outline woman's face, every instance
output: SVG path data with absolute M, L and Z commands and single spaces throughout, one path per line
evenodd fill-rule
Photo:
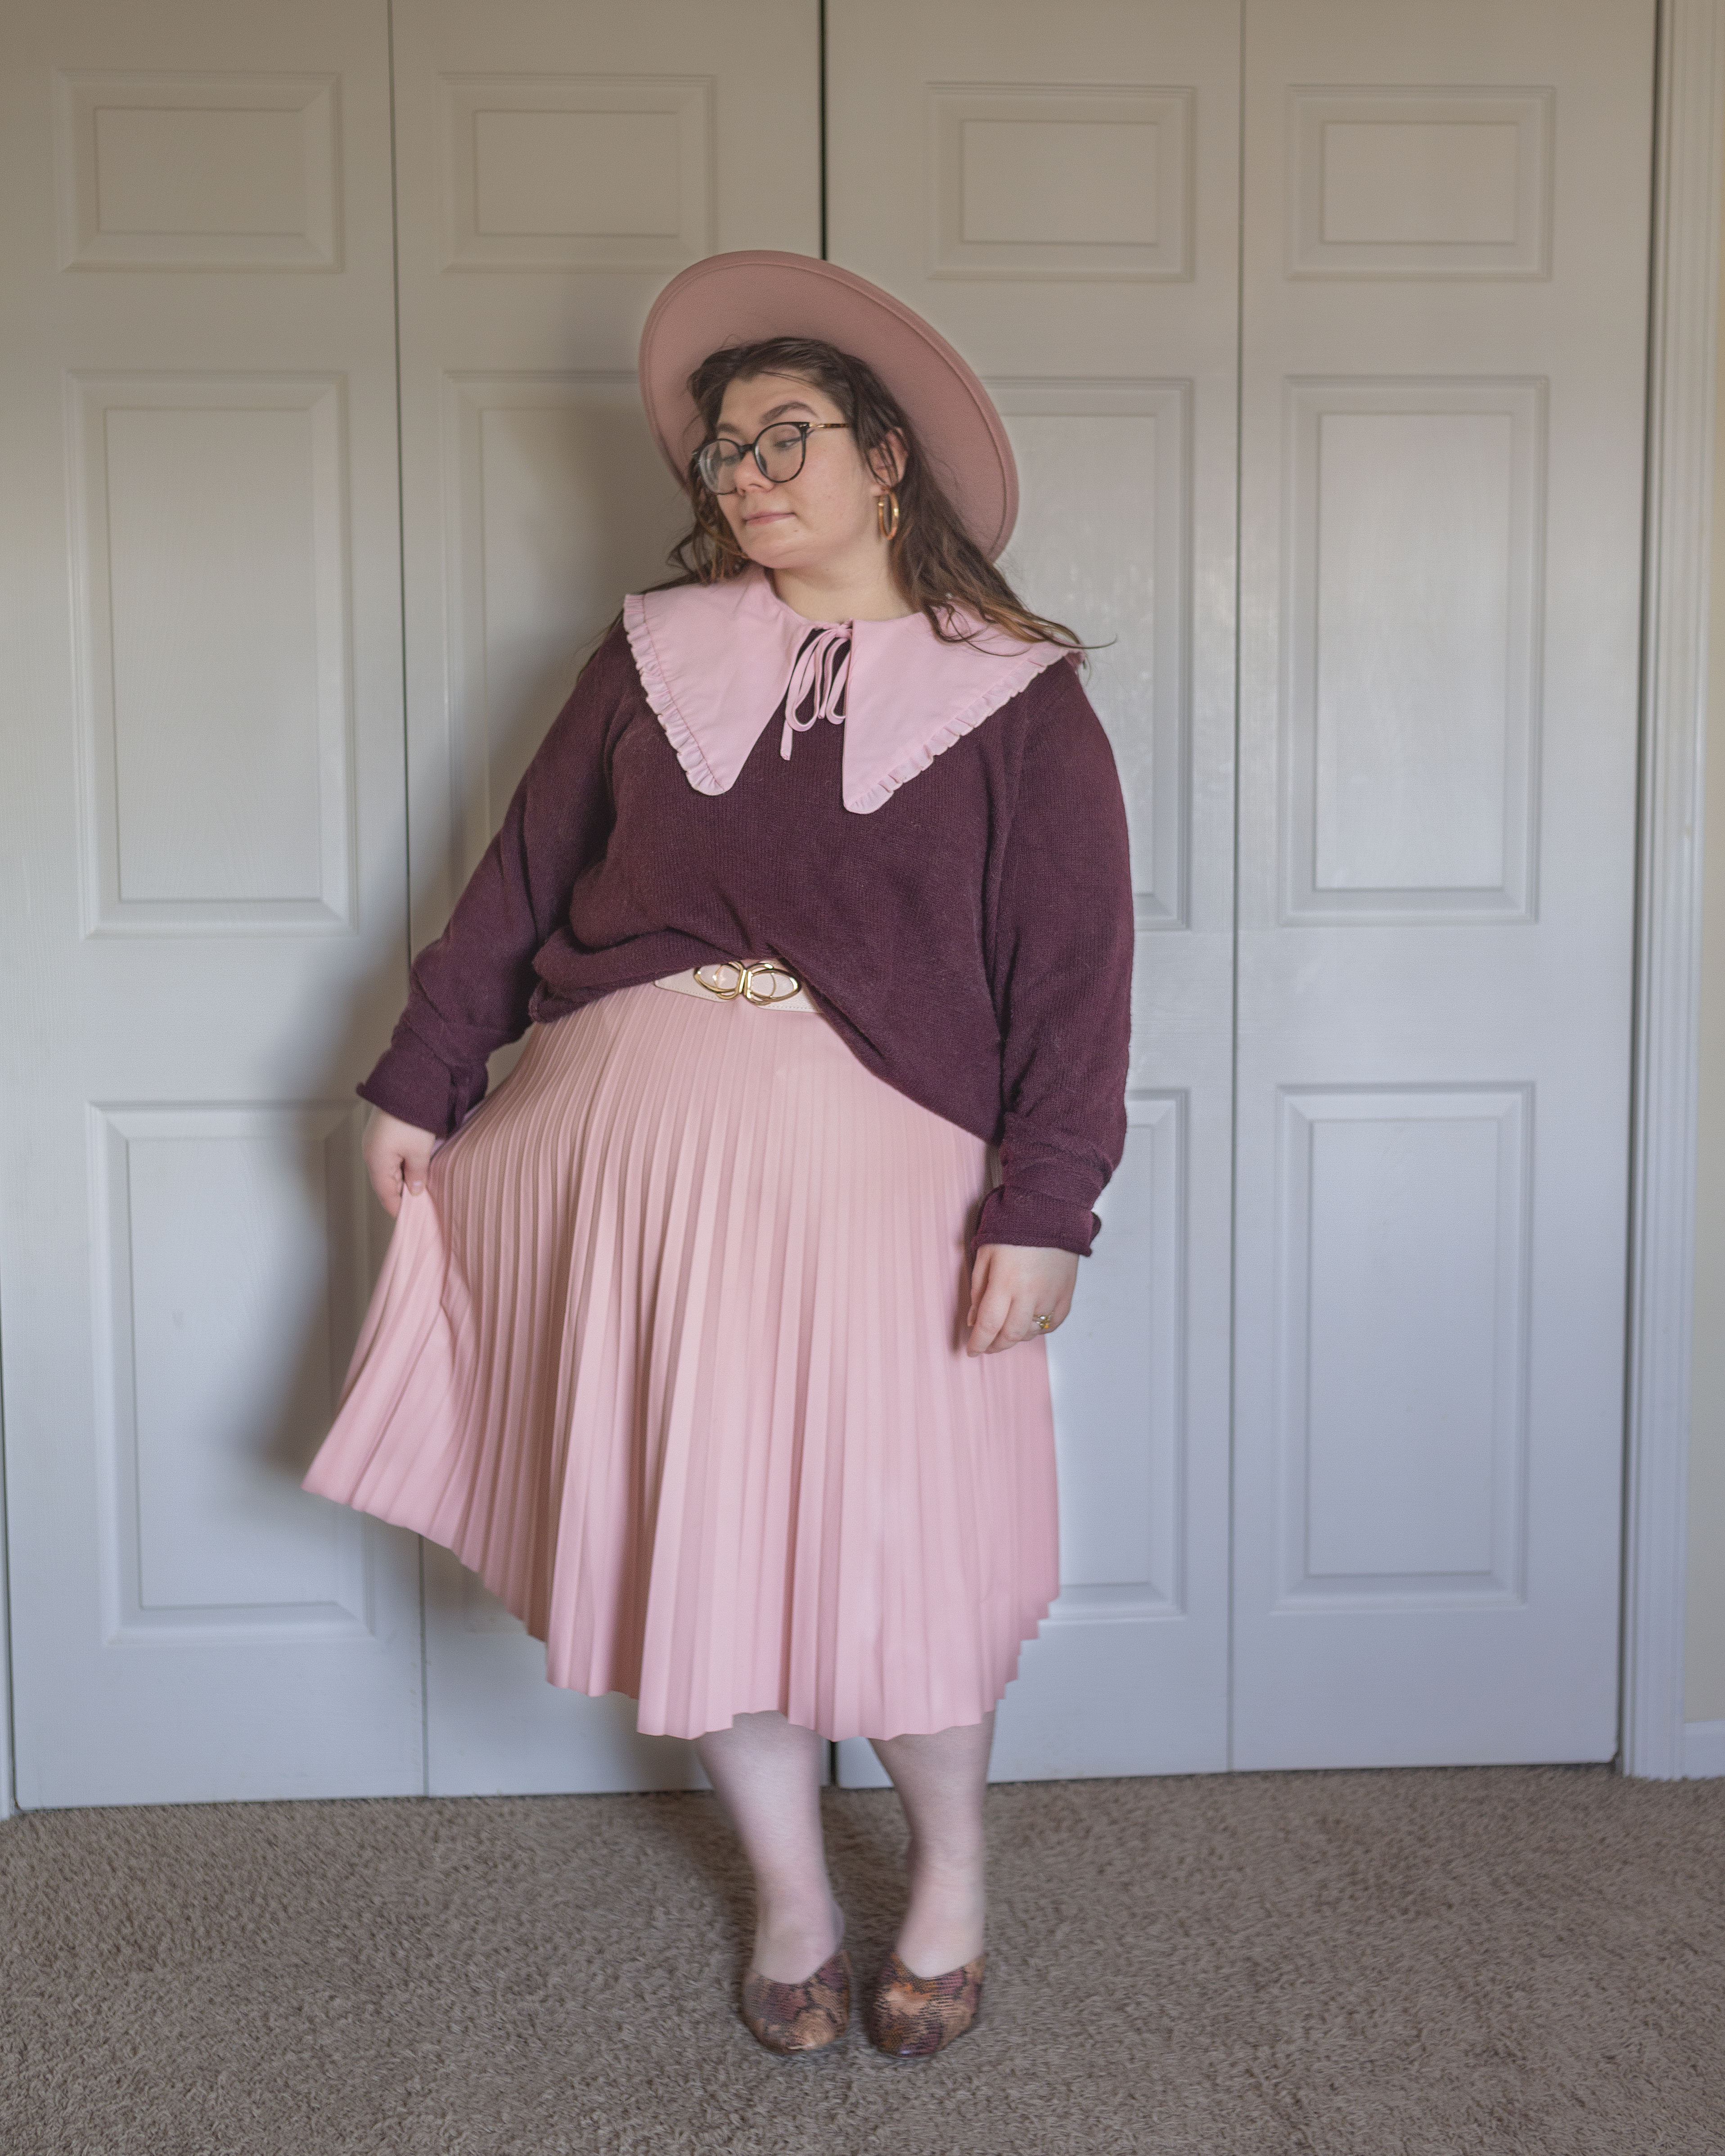
M 869 472 L 850 429 L 832 428 L 808 436 L 803 470 L 792 480 L 775 484 L 764 478 L 752 456 L 745 454 L 736 467 L 736 491 L 716 497 L 737 542 L 749 557 L 768 569 L 818 574 L 861 565 L 882 550 L 876 504 L 885 483 Z M 834 422 L 842 418 L 840 409 L 819 388 L 793 376 L 766 375 L 728 384 L 715 433 L 745 446 L 775 421 Z

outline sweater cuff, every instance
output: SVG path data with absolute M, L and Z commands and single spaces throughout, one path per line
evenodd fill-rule
M 457 1089 L 449 1069 L 413 1034 L 403 1026 L 366 1080 L 356 1088 L 361 1098 L 399 1120 L 444 1139 L 451 1134 L 459 1119 Z
M 1029 1191 L 1010 1189 L 1004 1185 L 993 1188 L 984 1199 L 972 1240 L 973 1250 L 986 1244 L 1065 1250 L 1082 1257 L 1090 1255 L 1094 1238 L 1101 1228 L 1100 1219 L 1087 1206 Z

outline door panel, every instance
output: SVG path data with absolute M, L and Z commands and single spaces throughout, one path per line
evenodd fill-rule
M 415 1791 L 422 1785 L 418 1561 L 412 1541 L 301 1493 L 297 1480 L 331 1412 L 372 1271 L 353 1086 L 401 995 L 405 877 L 387 20 L 382 3 L 131 8 L 114 0 L 61 0 L 8 12 L 3 235 L 7 285 L 6 574 L 21 626 L 7 678 L 0 1061 L 0 1241 L 18 1790 L 24 1805 Z
M 1207 0 L 1088 0 L 1061 8 L 829 0 L 829 243 L 833 258 L 898 294 L 946 332 L 988 382 L 1012 436 L 1024 488 L 1019 527 L 1002 566 L 1028 598 L 1096 644 L 1089 689 L 1112 739 L 1129 804 L 1140 932 L 1127 1158 L 1099 1208 L 1106 1224 L 1070 1320 L 1050 1345 L 1060 1457 L 1063 1593 L 1002 1706 L 993 1767 L 999 1778 L 1211 1769 L 1226 1764 L 1228 1359 L 1231 1095 L 1233 643 L 1238 205 L 1239 10 Z M 869 1748 L 840 1747 L 842 1779 L 879 1781 Z
M 682 497 L 649 440 L 636 390 L 635 352 L 647 309 L 676 270 L 714 250 L 757 247 L 819 250 L 819 13 L 814 0 L 753 0 L 743 9 L 666 0 L 628 8 L 536 0 L 398 0 L 394 13 L 408 717 L 415 948 L 435 937 L 589 649 L 629 591 L 664 578 L 665 550 L 685 526 Z M 427 1547 L 428 1784 L 437 1794 L 678 1787 L 701 1778 L 689 1745 L 634 1735 L 632 1704 L 618 1697 L 593 1701 L 546 1686 L 543 1652 L 446 1553 Z
M 1651 0 L 1492 0 L 1389 10 L 1358 0 L 1248 0 L 1244 314 L 1234 1761 L 1246 1768 L 1605 1758 L 1615 1752 L 1646 229 L 1654 19 Z

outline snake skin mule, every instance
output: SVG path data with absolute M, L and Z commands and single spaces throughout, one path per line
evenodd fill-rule
M 911 1972 L 895 1949 L 884 1960 L 870 2001 L 869 2034 L 876 2048 L 891 2056 L 920 2059 L 935 2055 L 972 2027 L 979 2010 L 986 1955 L 982 1953 L 957 1969 L 931 1978 L 919 1978 Z
M 847 1949 L 842 1945 L 809 1979 L 795 1984 L 774 1981 L 752 1971 L 743 1981 L 742 2017 L 755 2038 L 767 2049 L 785 2056 L 816 2051 L 832 2044 L 845 2031 L 850 2012 L 850 1964 Z

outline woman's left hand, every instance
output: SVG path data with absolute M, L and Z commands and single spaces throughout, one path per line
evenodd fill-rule
M 1074 1254 L 1057 1249 L 984 1245 L 978 1248 L 973 1269 L 966 1353 L 973 1356 L 998 1352 L 1056 1329 L 1070 1312 L 1080 1261 Z M 1039 1315 L 1049 1319 L 1045 1327 L 1034 1322 Z

